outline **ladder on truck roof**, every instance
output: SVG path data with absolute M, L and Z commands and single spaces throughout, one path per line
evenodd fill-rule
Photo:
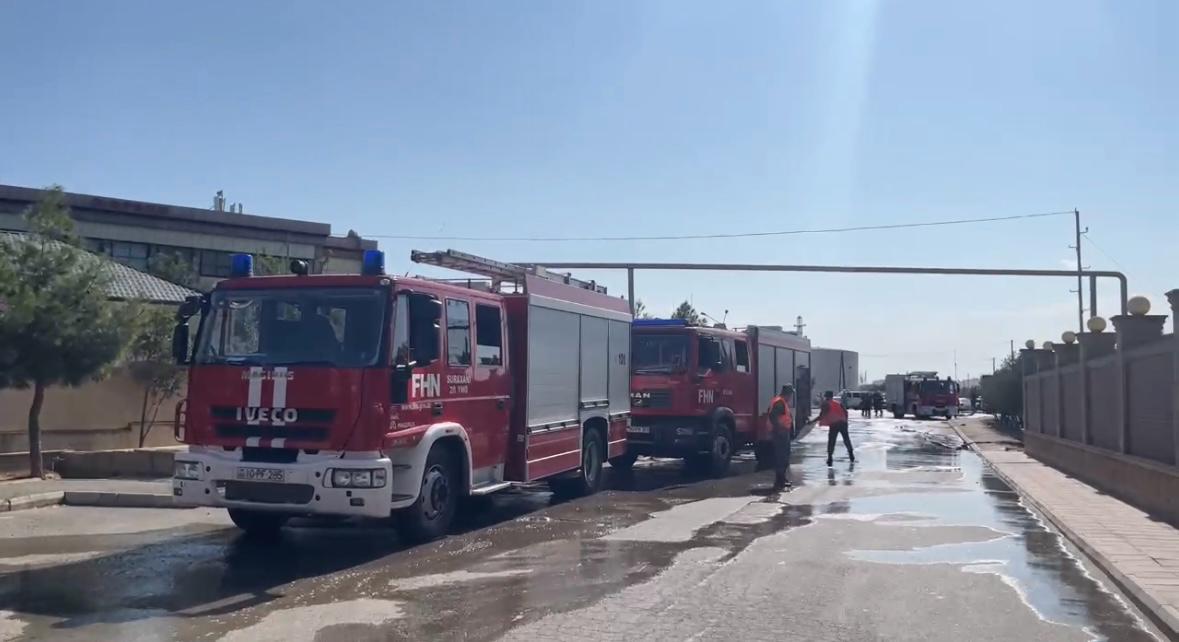
M 492 291 L 499 291 L 501 284 L 512 283 L 524 288 L 526 276 L 532 276 L 558 282 L 603 294 L 607 292 L 606 288 L 593 281 L 584 281 L 574 278 L 569 274 L 553 273 L 538 265 L 524 265 L 499 261 L 449 249 L 440 251 L 428 252 L 416 250 L 411 251 L 411 260 L 416 263 L 437 266 L 487 277 L 492 281 Z

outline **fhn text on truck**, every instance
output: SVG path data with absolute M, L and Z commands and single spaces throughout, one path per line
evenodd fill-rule
M 564 276 L 455 252 L 412 253 L 415 261 L 466 271 L 483 277 L 447 281 L 386 276 L 381 252 L 369 251 L 360 275 L 309 275 L 305 263 L 294 261 L 290 276 L 253 276 L 251 256 L 235 255 L 233 275 L 207 295 L 190 299 L 182 308 L 173 342 L 177 360 L 189 365 L 187 397 L 177 409 L 176 431 L 190 451 L 177 457 L 173 484 L 177 503 L 227 507 L 235 524 L 249 531 L 274 531 L 293 515 L 395 516 L 398 527 L 409 540 L 426 540 L 446 533 L 463 496 L 488 494 L 517 482 L 548 480 L 556 493 L 593 493 L 601 485 L 603 461 L 626 454 L 631 315 L 626 301 L 608 296 L 604 288 Z M 200 317 L 192 350 L 189 339 L 190 318 Z

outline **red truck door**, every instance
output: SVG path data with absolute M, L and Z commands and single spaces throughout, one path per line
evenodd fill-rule
M 445 299 L 445 333 L 446 353 L 442 391 L 445 419 L 459 423 L 466 430 L 471 446 L 472 485 L 502 480 L 508 437 L 508 388 L 502 348 L 502 307 L 497 303 L 473 303 L 470 297 L 447 295 Z M 477 330 L 480 316 L 483 321 L 482 335 Z M 476 339 L 484 341 L 480 346 Z
M 749 342 L 744 339 L 738 339 L 733 342 L 732 377 L 731 386 L 733 395 L 731 407 L 734 413 L 737 434 L 752 436 L 756 431 L 756 417 L 761 413 L 757 406 L 756 383 L 752 370 L 750 361 Z

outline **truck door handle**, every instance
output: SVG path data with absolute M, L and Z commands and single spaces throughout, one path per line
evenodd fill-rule
M 443 412 L 443 404 L 440 402 L 434 402 L 431 407 L 433 415 L 441 415 Z
M 497 409 L 501 410 L 505 408 L 505 400 L 501 398 L 497 400 L 496 405 Z

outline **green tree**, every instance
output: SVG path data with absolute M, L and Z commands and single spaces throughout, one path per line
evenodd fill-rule
M 653 316 L 648 312 L 644 302 L 640 299 L 636 299 L 634 305 L 634 317 L 641 319 L 649 319 Z
M 690 325 L 700 325 L 703 320 L 695 308 L 686 300 L 680 304 L 672 314 L 670 318 L 684 320 Z
M 186 370 L 174 362 L 171 349 L 171 339 L 175 321 L 175 309 L 170 306 L 138 304 L 135 310 L 135 333 L 128 348 L 127 363 L 128 374 L 143 388 L 138 440 L 139 447 L 144 446 L 164 401 L 176 395 L 182 389 Z
M 268 276 L 289 274 L 289 261 L 282 257 L 254 254 L 254 274 L 261 276 Z
M 148 272 L 157 277 L 176 284 L 195 290 L 200 290 L 200 277 L 192 263 L 175 254 L 167 252 L 154 253 L 148 263 Z
M 1003 417 L 1015 417 L 1022 416 L 1022 371 L 1019 359 L 1009 356 L 1004 359 L 1001 367 L 992 375 L 982 380 L 981 393 L 985 403 L 994 413 Z
M 127 318 L 116 304 L 108 300 L 105 287 L 108 276 L 100 261 L 79 247 L 60 186 L 52 186 L 41 201 L 25 212 L 30 234 L 6 239 L 0 251 L 0 357 L 0 386 L 23 389 L 32 388 L 33 396 L 28 415 L 28 434 L 31 475 L 43 476 L 40 436 L 40 417 L 47 387 L 54 385 L 77 386 L 102 374 L 107 366 L 117 360 L 127 342 Z

